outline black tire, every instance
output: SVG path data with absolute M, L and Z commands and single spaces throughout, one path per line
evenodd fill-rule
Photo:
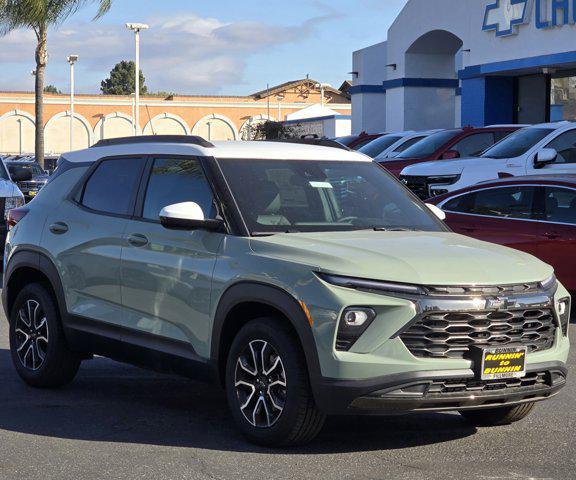
M 66 385 L 73 380 L 79 368 L 81 361 L 80 357 L 69 349 L 64 336 L 56 303 L 50 292 L 42 284 L 28 284 L 18 295 L 11 312 L 10 321 L 10 347 L 13 364 L 22 380 L 31 386 L 38 388 L 54 388 Z M 25 322 L 27 318 L 32 318 L 32 322 Z M 39 324 L 43 326 L 36 329 Z
M 270 317 L 252 320 L 242 328 L 234 340 L 228 356 L 226 370 L 226 389 L 229 405 L 236 423 L 244 435 L 253 443 L 269 447 L 286 447 L 306 444 L 316 437 L 324 424 L 325 416 L 316 406 L 311 389 L 309 377 L 304 356 L 298 338 L 285 322 L 276 318 Z M 269 369 L 268 378 L 263 379 L 265 386 L 258 384 L 255 373 L 246 374 L 247 370 L 239 365 L 239 361 L 248 361 L 248 370 L 254 370 L 259 376 L 261 371 L 266 371 L 266 367 L 260 367 L 255 370 L 252 366 L 253 353 L 250 346 L 262 352 L 256 353 L 257 359 L 267 358 L 256 363 L 278 366 L 273 370 Z M 243 386 L 237 391 L 236 382 L 244 375 L 250 384 L 254 377 L 255 390 Z M 250 396 L 250 390 L 255 396 L 251 404 L 243 410 L 241 407 Z M 281 413 L 276 404 L 283 407 Z M 281 385 L 283 377 L 285 386 Z M 278 365 L 277 358 L 281 359 Z
M 535 406 L 535 403 L 526 403 L 521 405 L 483 410 L 477 410 L 461 411 L 460 414 L 470 423 L 475 426 L 482 427 L 487 427 L 507 425 L 514 423 L 523 419 L 531 413 Z

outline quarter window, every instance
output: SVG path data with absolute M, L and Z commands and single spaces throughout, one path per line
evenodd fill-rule
M 554 148 L 559 153 L 555 163 L 557 164 L 576 163 L 576 130 L 571 130 L 564 133 L 559 136 L 548 145 L 548 148 Z
M 125 158 L 123 159 L 112 159 L 101 162 L 90 177 L 85 185 L 82 197 L 81 204 L 90 209 L 101 212 L 118 215 L 132 215 L 132 201 L 136 193 L 140 179 L 143 162 L 142 158 Z
M 211 189 L 198 160 L 189 158 L 168 159 L 155 159 L 147 188 L 142 217 L 146 219 L 153 220 L 158 220 L 160 211 L 165 207 L 174 204 L 186 202 L 196 202 L 202 209 L 207 218 L 214 218 L 215 214 Z
M 576 225 L 576 190 L 549 187 L 545 189 L 546 207 L 546 211 L 545 212 L 547 221 L 561 223 Z
M 533 206 L 535 187 L 508 187 L 479 191 L 458 197 L 446 203 L 443 208 L 447 211 L 485 216 L 502 218 L 529 219 L 533 218 Z

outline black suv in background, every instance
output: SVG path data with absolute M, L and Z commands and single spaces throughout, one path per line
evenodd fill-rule
M 13 158 L 5 160 L 5 164 L 11 176 L 13 177 L 16 170 L 26 170 L 30 172 L 33 177 L 29 180 L 16 182 L 25 197 L 26 203 L 33 199 L 49 180 L 49 173 L 41 168 L 41 167 L 34 159 L 26 158 Z

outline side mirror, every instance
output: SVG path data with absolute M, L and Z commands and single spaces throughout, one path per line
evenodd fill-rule
M 191 202 L 175 204 L 163 208 L 159 215 L 162 226 L 167 229 L 178 230 L 200 230 L 217 231 L 221 229 L 224 223 L 220 220 L 206 219 L 203 210 L 197 203 Z
M 426 203 L 426 206 L 431 210 L 434 215 L 438 217 L 441 221 L 445 221 L 447 217 L 445 212 L 435 205 Z
M 446 159 L 447 160 L 452 159 L 456 159 L 461 157 L 460 153 L 456 150 L 448 150 L 442 155 L 442 159 Z
M 536 155 L 534 161 L 534 167 L 537 169 L 543 168 L 547 165 L 555 162 L 558 156 L 558 152 L 553 148 L 542 148 Z
M 32 173 L 31 171 L 24 168 L 15 168 L 11 173 L 11 177 L 14 182 L 24 182 L 32 180 Z

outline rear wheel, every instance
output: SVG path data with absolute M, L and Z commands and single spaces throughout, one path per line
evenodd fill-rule
M 42 284 L 29 284 L 19 293 L 13 306 L 10 318 L 10 347 L 13 363 L 20 377 L 31 386 L 42 388 L 51 388 L 63 386 L 72 381 L 78 370 L 81 359 L 68 348 L 62 329 L 56 303 L 49 291 Z
M 233 342 L 228 358 L 226 372 L 226 387 L 229 404 L 236 423 L 247 438 L 257 444 L 275 447 L 300 445 L 311 441 L 321 430 L 326 417 L 317 409 L 311 390 L 305 361 L 297 336 L 281 320 L 274 318 L 262 318 L 250 322 L 242 328 Z
M 483 426 L 485 427 L 507 425 L 522 420 L 531 413 L 535 406 L 535 403 L 526 403 L 521 405 L 483 410 L 479 410 L 461 411 L 460 414 L 469 422 L 475 426 Z

